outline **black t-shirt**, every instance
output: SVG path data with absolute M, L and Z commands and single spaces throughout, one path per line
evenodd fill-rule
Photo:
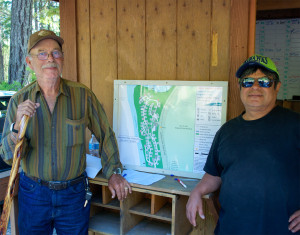
M 295 211 L 300 210 L 300 114 L 277 106 L 267 115 L 257 120 L 250 121 L 246 121 L 240 116 L 224 124 L 217 133 L 214 139 L 204 170 L 209 174 L 221 177 L 222 183 L 219 197 L 221 208 L 219 220 L 215 232 L 217 234 L 292 234 L 288 229 L 289 224 L 288 219 Z

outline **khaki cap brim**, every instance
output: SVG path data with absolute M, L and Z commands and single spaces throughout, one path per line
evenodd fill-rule
M 61 48 L 64 42 L 64 40 L 60 37 L 58 36 L 53 32 L 49 30 L 40 30 L 31 35 L 29 40 L 28 41 L 28 47 L 27 52 L 29 55 L 30 50 L 38 43 L 43 40 L 48 39 L 52 39 L 58 42 Z

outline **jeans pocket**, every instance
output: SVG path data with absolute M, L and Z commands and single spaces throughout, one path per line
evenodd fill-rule
M 25 192 L 32 192 L 36 189 L 37 185 L 35 182 L 30 182 L 21 178 L 20 181 L 19 185 L 20 189 L 21 190 Z
M 85 185 L 83 181 L 79 183 L 71 186 L 69 188 L 70 191 L 76 194 L 80 193 L 85 191 Z

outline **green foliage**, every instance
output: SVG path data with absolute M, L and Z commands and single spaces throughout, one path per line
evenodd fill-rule
M 3 46 L 9 47 L 9 43 L 11 26 L 11 1 L 0 0 L 0 36 Z
M 38 21 L 39 27 L 40 28 L 33 30 L 36 31 L 43 28 L 45 29 L 49 29 L 55 32 L 55 33 L 59 33 L 60 29 L 59 28 L 60 20 L 59 3 L 53 1 L 47 0 L 34 0 L 33 3 L 33 21 L 37 21 Z M 34 22 L 33 23 L 34 26 Z
M 30 72 L 29 73 L 28 80 L 28 84 L 34 81 L 36 81 L 36 79 L 37 79 L 35 74 L 33 70 L 28 67 L 26 67 L 26 71 Z
M 32 11 L 32 33 L 41 29 L 48 29 L 53 31 L 59 35 L 60 29 L 60 23 L 59 2 L 48 0 L 33 0 Z M 0 39 L 2 46 L 2 51 L 4 59 L 4 73 L 5 81 L 9 80 L 8 79 L 8 69 L 9 63 L 10 43 L 11 21 L 11 12 L 12 0 L 0 0 Z M 28 69 L 29 75 L 28 80 L 24 82 L 24 86 L 25 85 L 35 80 L 36 78 L 34 73 Z M 13 85 L 12 83 L 11 87 L 18 87 Z
M 17 91 L 21 89 L 22 87 L 20 82 L 16 82 L 16 80 L 13 84 L 9 84 L 6 82 L 4 82 L 0 83 L 0 90 L 15 91 Z

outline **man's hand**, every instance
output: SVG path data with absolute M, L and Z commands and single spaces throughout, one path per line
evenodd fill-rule
M 131 187 L 127 180 L 122 177 L 121 175 L 117 174 L 113 174 L 110 178 L 108 182 L 108 187 L 112 194 L 112 198 L 115 198 L 116 194 L 118 198 L 118 200 L 122 201 L 123 200 L 127 197 L 128 193 L 128 191 L 131 195 L 132 191 Z
M 294 233 L 300 231 L 300 210 L 299 210 L 295 212 L 291 215 L 289 219 L 289 223 L 290 223 L 288 228 L 289 228 L 290 231 Z
M 217 176 L 213 176 L 207 173 L 205 173 L 203 177 L 200 182 L 199 182 L 191 193 L 188 202 L 186 206 L 186 215 L 188 219 L 193 226 L 196 226 L 196 213 L 198 212 L 200 218 L 205 219 L 204 212 L 203 214 L 202 199 L 202 195 L 204 195 L 215 191 L 220 187 L 221 183 L 221 178 Z
M 19 130 L 19 125 L 21 120 L 24 115 L 31 117 L 35 114 L 36 110 L 40 105 L 39 103 L 35 103 L 31 101 L 29 99 L 19 104 L 17 110 L 16 119 L 14 128 L 17 130 Z
M 186 216 L 190 222 L 193 226 L 196 226 L 196 214 L 198 211 L 199 216 L 203 219 L 205 219 L 202 206 L 202 195 L 197 191 L 193 190 L 189 198 L 188 202 L 186 206 Z

